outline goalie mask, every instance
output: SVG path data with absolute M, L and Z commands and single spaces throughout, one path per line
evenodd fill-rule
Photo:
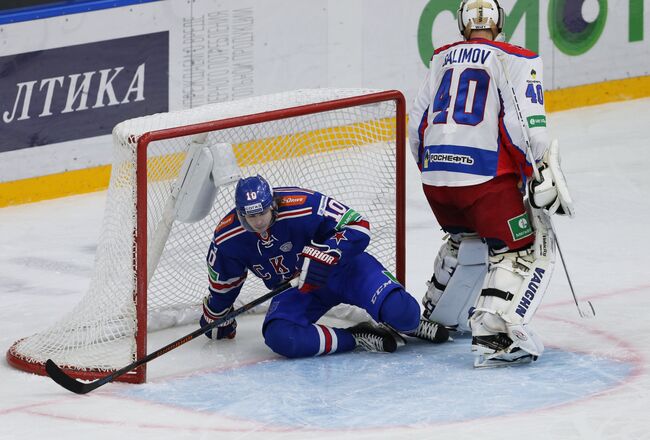
M 497 0 L 462 0 L 459 8 L 457 12 L 457 19 L 460 32 L 467 41 L 472 30 L 491 30 L 494 38 L 502 31 L 504 22 L 504 12 Z
M 255 229 L 246 221 L 246 216 L 254 216 L 262 214 L 268 209 L 272 209 L 272 218 L 269 227 L 274 223 L 276 214 L 272 189 L 268 182 L 261 176 L 254 176 L 240 179 L 237 184 L 235 191 L 235 205 L 238 218 L 243 227 L 248 231 L 255 232 Z

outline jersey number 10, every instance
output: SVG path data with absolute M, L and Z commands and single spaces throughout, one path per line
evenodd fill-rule
M 489 74 L 484 69 L 467 68 L 460 73 L 454 98 L 452 118 L 457 124 L 470 125 L 474 126 L 483 121 L 490 80 Z M 452 99 L 451 88 L 453 76 L 455 70 L 452 68 L 444 72 L 434 98 L 432 110 L 439 113 L 433 119 L 433 124 L 446 124 L 448 120 L 448 112 Z

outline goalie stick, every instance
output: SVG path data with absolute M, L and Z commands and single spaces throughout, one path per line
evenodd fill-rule
M 46 371 L 50 378 L 66 389 L 77 394 L 85 394 L 113 381 L 120 376 L 152 360 L 157 358 L 178 347 L 202 335 L 222 323 L 232 319 L 258 305 L 276 296 L 290 288 L 297 286 L 298 280 L 295 278 L 282 284 L 273 290 L 233 311 L 221 318 L 216 320 L 169 344 L 126 366 L 109 374 L 104 377 L 88 383 L 82 382 L 66 374 L 55 362 L 50 359 L 47 360 L 45 366 Z
M 532 166 L 534 178 L 540 182 L 540 176 L 533 153 L 532 148 L 524 120 L 510 76 L 504 57 L 503 52 L 496 55 L 500 62 L 513 99 L 515 110 L 522 129 L 522 133 L 526 147 L 526 155 Z M 566 264 L 554 226 L 549 215 L 542 210 L 547 219 L 552 231 L 555 236 L 555 240 L 560 258 L 570 289 L 574 301 L 580 317 L 585 318 L 591 318 L 595 317 L 595 309 L 590 301 L 586 301 L 586 306 L 579 304 Z

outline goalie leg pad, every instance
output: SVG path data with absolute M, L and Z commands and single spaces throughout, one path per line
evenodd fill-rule
M 427 290 L 422 300 L 425 310 L 423 314 L 425 318 L 430 319 L 431 314 L 437 305 L 455 270 L 458 263 L 458 253 L 460 244 L 460 240 L 454 236 L 449 236 L 446 241 L 442 244 L 434 261 L 434 272 L 431 278 L 427 283 Z
M 540 225 L 539 236 L 534 247 L 515 252 L 510 251 L 489 256 L 490 268 L 482 291 L 476 302 L 476 307 L 470 321 L 473 338 L 473 350 L 478 352 L 479 356 L 491 353 L 496 356 L 505 353 L 513 353 L 518 349 L 524 350 L 532 355 L 539 356 L 543 350 L 543 344 L 528 326 L 544 295 L 552 274 L 554 263 L 554 246 L 548 246 L 548 236 L 551 232 Z M 539 241 L 544 241 L 546 246 L 539 245 Z M 545 257 L 540 256 L 542 247 Z
M 511 252 L 490 256 L 490 267 L 483 290 L 476 303 L 476 308 L 471 320 L 472 324 L 472 331 L 478 335 L 487 335 L 506 331 L 506 325 L 528 324 L 541 301 L 549 282 L 553 267 L 552 261 L 544 259 L 535 259 L 533 250 L 529 248 L 523 251 Z
M 432 283 L 423 301 L 427 308 L 427 299 L 431 309 L 427 318 L 433 321 L 460 331 L 469 331 L 468 317 L 470 309 L 474 304 L 483 284 L 487 270 L 488 246 L 476 236 L 470 236 L 462 239 L 456 253 L 455 266 L 446 286 L 441 291 Z M 443 254 L 444 245 L 436 261 L 436 270 L 434 274 L 436 278 L 438 273 L 444 273 L 444 261 L 451 260 Z M 431 295 L 432 285 L 435 290 Z M 437 296 L 434 303 L 432 299 Z M 443 270 L 438 270 L 441 265 Z

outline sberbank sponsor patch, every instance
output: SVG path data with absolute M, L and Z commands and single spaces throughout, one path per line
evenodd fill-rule
M 529 220 L 527 213 L 522 214 L 507 221 L 512 235 L 513 240 L 518 240 L 526 237 L 532 234 L 533 232 L 532 226 Z
M 534 116 L 529 116 L 527 119 L 529 128 L 542 127 L 546 127 L 546 116 L 542 115 L 532 115 Z
M 215 271 L 214 271 L 210 265 L 207 265 L 208 269 L 209 277 L 212 281 L 217 282 L 219 281 L 219 274 Z
M 350 223 L 358 221 L 362 216 L 354 210 L 352 209 L 348 209 L 348 210 L 342 217 L 335 227 L 336 230 L 339 231 L 345 226 Z

